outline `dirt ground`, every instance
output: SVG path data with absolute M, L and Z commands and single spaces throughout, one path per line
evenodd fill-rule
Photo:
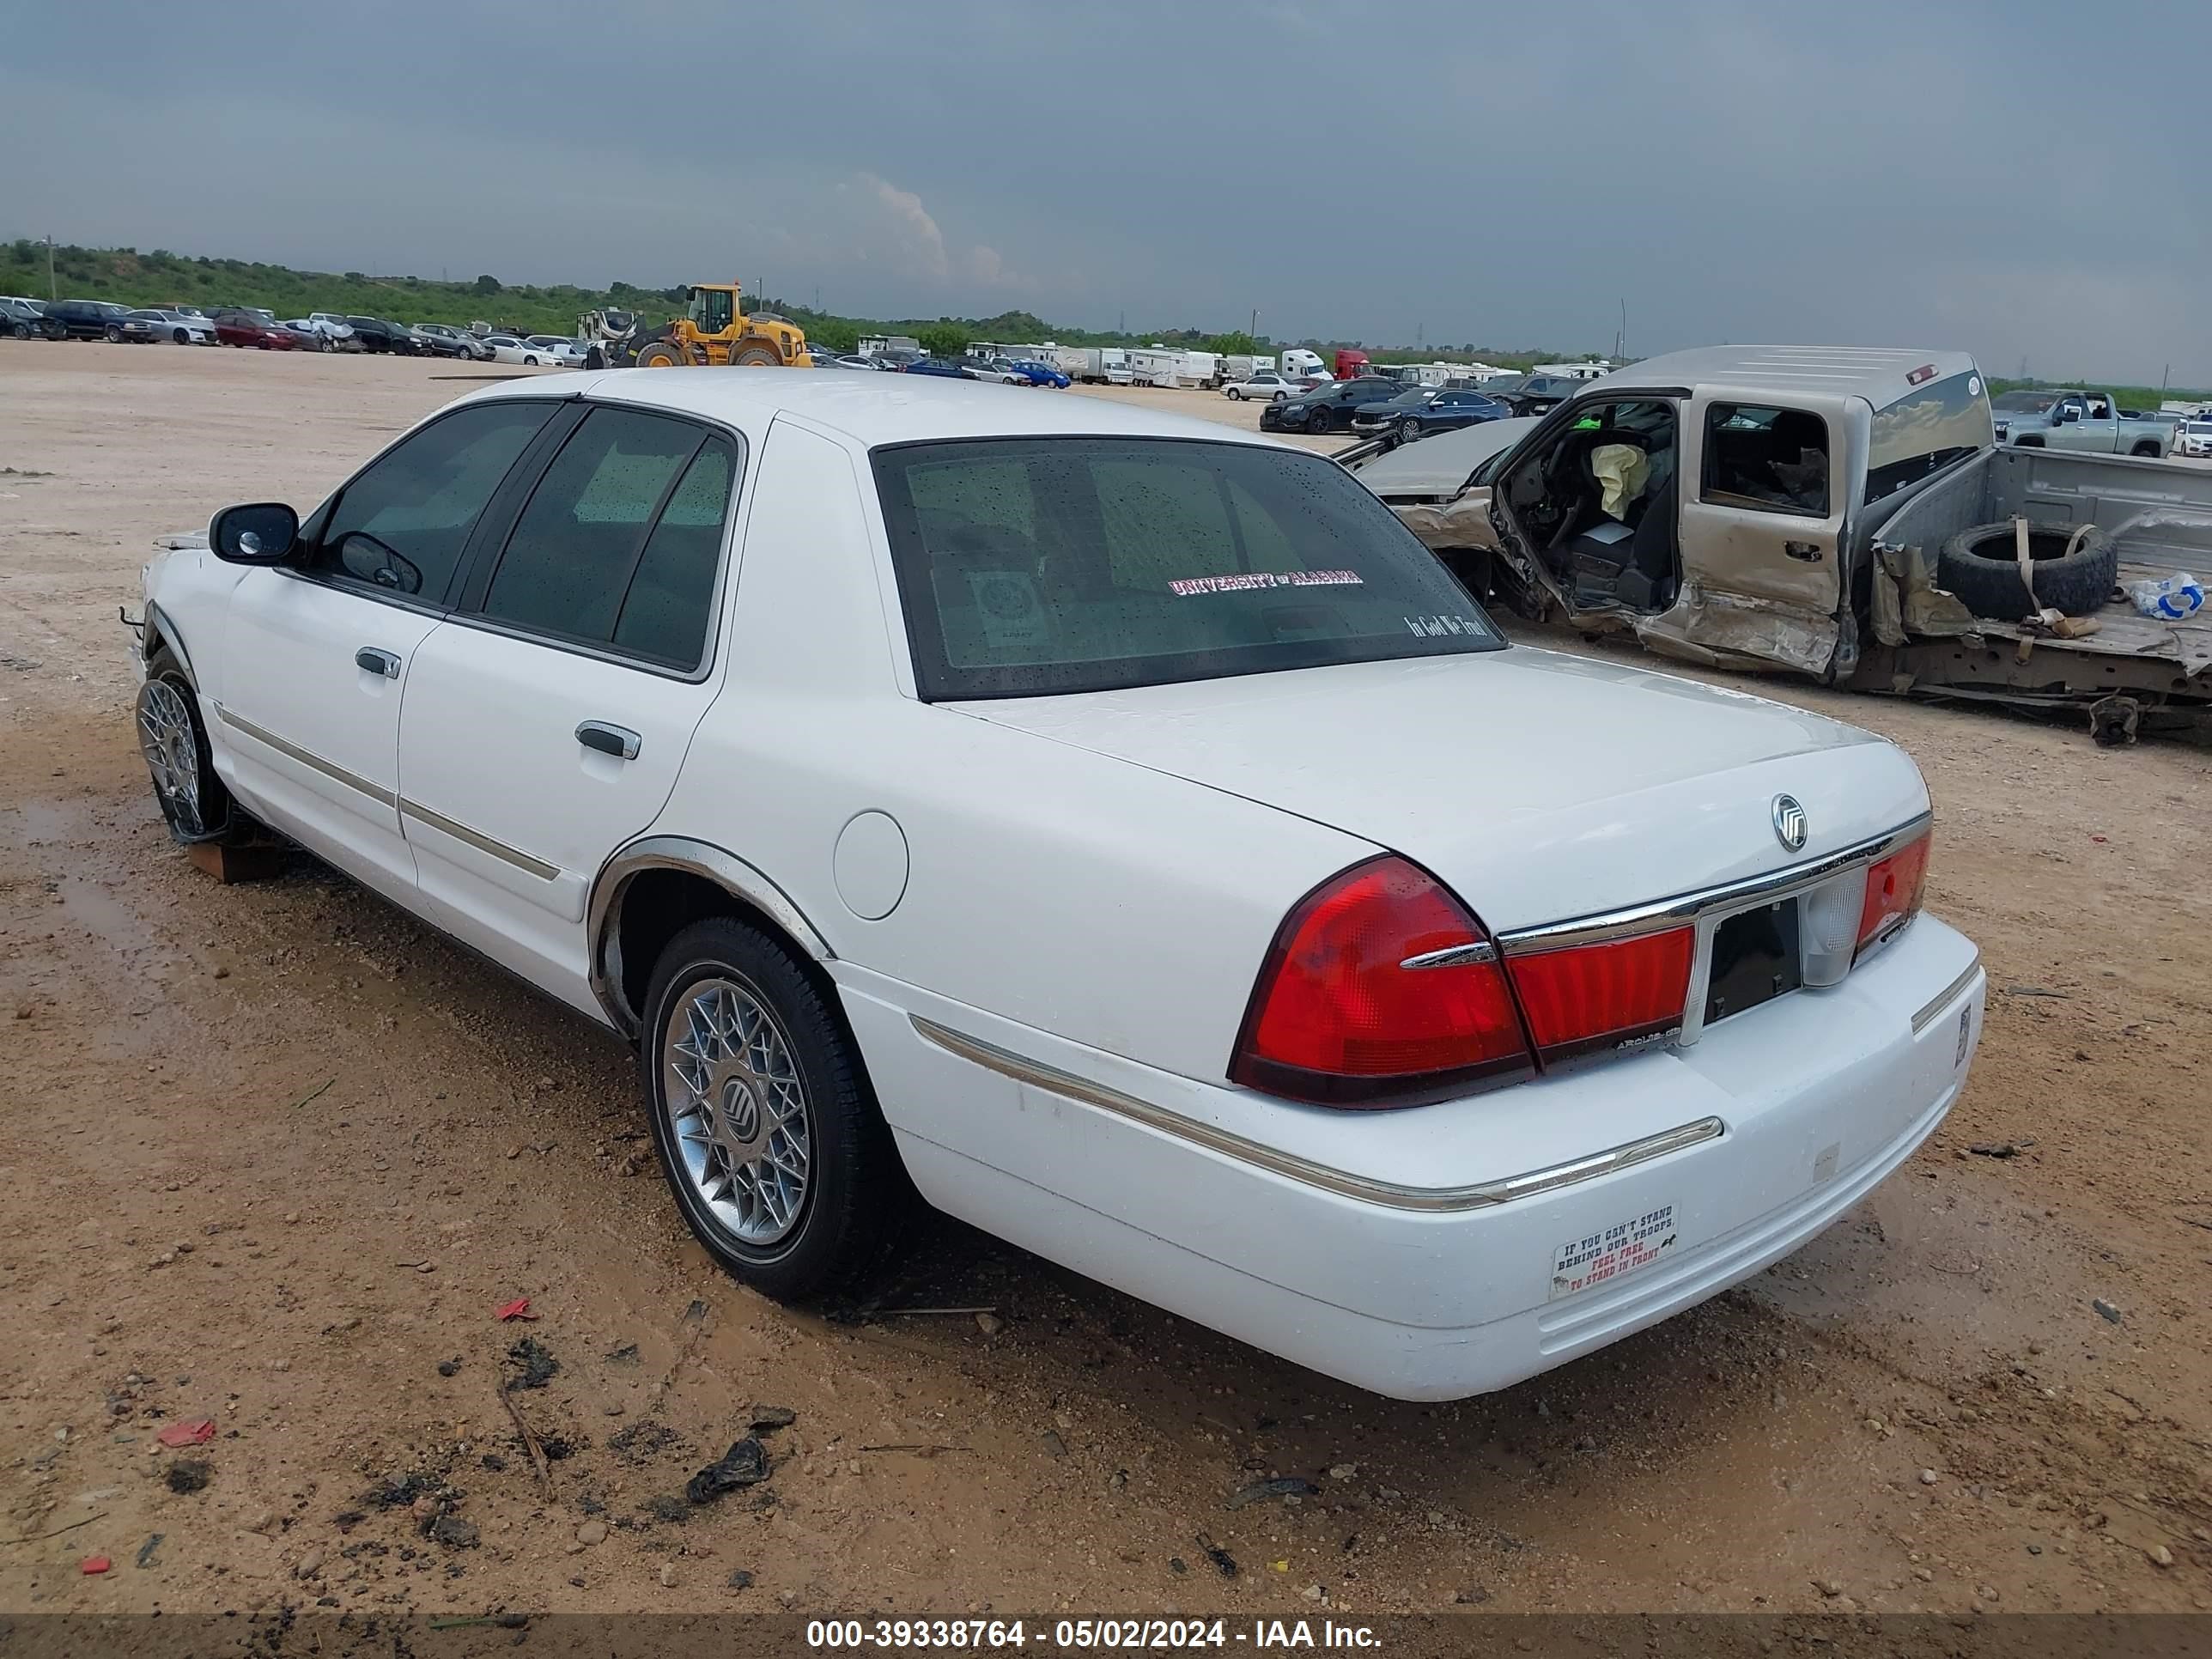
M 1829 1232 L 1753 1283 L 1654 1330 L 1502 1395 L 1450 1406 L 1397 1405 L 1321 1380 L 948 1223 L 925 1236 L 873 1305 L 829 1316 L 775 1306 L 720 1276 L 684 1233 L 650 1162 L 628 1053 L 305 857 L 273 881 L 224 888 L 193 871 L 162 831 L 132 741 L 125 631 L 149 540 L 240 498 L 312 502 L 389 435 L 491 370 L 400 360 L 0 342 L 0 1610 L 624 1609 L 1106 1613 L 1494 1610 L 2212 1609 L 2212 756 L 2167 744 L 2100 751 L 2074 730 L 1766 683 L 1759 690 L 1881 730 L 1918 758 L 1939 812 L 1931 903 L 1981 944 L 1992 981 L 1986 1035 L 1966 1097 L 1924 1152 Z M 787 1407 L 767 1484 L 694 1507 L 684 1483 L 746 1430 L 754 1405 Z M 1203 394 L 1128 394 L 1252 424 L 1257 410 Z M 1240 1488 L 1280 1474 L 1319 1490 L 1231 1508 Z M 161 1435 L 204 1420 L 213 1438 L 175 1449 Z M 526 1296 L 532 1322 L 499 1323 L 494 1310 Z

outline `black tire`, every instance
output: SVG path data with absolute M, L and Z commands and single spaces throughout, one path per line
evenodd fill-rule
M 2136 458 L 2160 458 L 2161 452 L 2156 441 L 2146 440 L 2136 443 L 2130 453 Z
M 1970 527 L 1950 538 L 1939 551 L 1938 585 L 1957 596 L 1975 615 L 1996 620 L 2019 621 L 2038 606 L 2054 607 L 2070 616 L 2081 616 L 2098 611 L 2111 597 L 2117 583 L 2118 551 L 2107 533 L 2091 526 L 2070 553 L 2067 550 L 2080 527 L 2065 522 L 2029 522 L 2030 552 L 2033 568 L 2033 602 L 2023 585 L 2016 559 L 2014 523 L 2010 520 Z
M 913 1194 L 854 1042 L 831 997 L 778 940 L 735 917 L 709 917 L 684 928 L 664 950 L 654 969 L 645 1005 L 640 1062 L 652 1136 L 678 1209 L 701 1243 L 733 1277 L 779 1300 L 811 1299 L 854 1285 L 876 1268 L 900 1234 Z M 750 1243 L 712 1209 L 683 1163 L 668 1103 L 670 1067 L 662 1062 L 670 1025 L 687 990 L 717 978 L 741 988 L 775 1018 L 801 1087 L 808 1141 L 806 1180 L 790 1231 L 769 1244 Z
M 159 807 L 173 840 L 183 845 L 225 839 L 242 817 L 216 774 L 197 694 L 175 658 L 162 646 L 148 660 L 148 673 L 134 706 L 134 721 Z M 164 769 L 155 763 L 160 736 L 173 728 L 163 723 L 155 730 L 155 711 L 164 705 L 173 713 L 179 707 L 189 728 L 192 776 L 189 790 L 173 787 L 180 767 L 168 766 L 172 786 L 165 787 Z
M 1326 434 L 1330 429 L 1332 420 L 1330 410 L 1322 407 L 1317 407 L 1309 412 L 1305 424 L 1305 430 L 1309 433 L 1317 434 Z
M 123 343 L 124 336 L 122 331 L 118 325 L 108 325 L 104 331 L 106 342 L 112 343 Z
M 1423 434 L 1422 422 L 1416 417 L 1409 416 L 1401 419 L 1398 424 L 1396 433 L 1398 441 L 1401 444 L 1416 442 Z

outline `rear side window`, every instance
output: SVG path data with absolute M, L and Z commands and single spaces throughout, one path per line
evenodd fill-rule
M 403 441 L 344 487 L 308 564 L 320 574 L 433 604 L 441 603 L 478 519 L 508 471 L 553 412 L 551 404 L 496 399 L 447 416 Z
M 513 530 L 482 605 L 483 615 L 517 627 L 586 644 L 608 646 L 673 667 L 694 669 L 702 657 L 723 523 L 736 467 L 729 441 L 697 426 L 633 410 L 599 408 L 581 422 L 546 471 Z
M 934 701 L 1089 691 L 1320 665 L 1498 648 L 1504 642 L 1463 589 L 1374 496 L 1331 461 L 1300 453 L 1200 441 L 1059 437 L 931 443 L 878 449 L 872 457 L 921 696 Z
M 1865 496 L 1868 501 L 1878 501 L 1994 442 L 1994 430 L 1990 401 L 1979 374 L 1967 373 L 1927 383 L 1872 415 Z M 2014 412 L 2039 412 L 2050 405 L 2050 394 L 2014 392 L 1998 400 L 1999 406 Z
M 1827 424 L 1820 416 L 1800 409 L 1716 403 L 1708 409 L 1705 436 L 1701 499 L 1709 503 L 1819 518 L 1827 517 L 1830 441 Z

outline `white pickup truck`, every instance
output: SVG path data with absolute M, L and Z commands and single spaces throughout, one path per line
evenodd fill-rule
M 2024 447 L 2043 447 L 2159 459 L 2170 453 L 2178 422 L 2171 417 L 2145 416 L 2120 408 L 2111 392 L 2057 388 L 2031 388 L 2006 392 L 1992 399 L 1996 442 Z
M 1584 633 L 1626 633 L 1656 652 L 1707 665 L 1785 671 L 1856 690 L 2085 712 L 2100 742 L 2130 741 L 2142 726 L 2212 729 L 2212 611 L 2175 622 L 2142 616 L 2118 592 L 2121 584 L 2212 570 L 2212 472 L 2169 461 L 1998 441 L 1984 380 L 1972 358 L 1960 353 L 1826 347 L 1711 348 L 1650 359 L 1586 386 L 1531 426 L 1497 422 L 1373 457 L 1357 450 L 1339 456 L 1476 591 L 1533 620 L 1559 620 Z

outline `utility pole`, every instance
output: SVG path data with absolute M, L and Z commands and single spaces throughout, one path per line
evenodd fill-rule
M 1255 343 L 1259 338 L 1257 328 L 1257 313 L 1256 307 L 1252 308 L 1249 332 Z
M 48 258 L 50 300 L 58 300 L 58 290 L 56 283 L 54 260 L 54 240 L 50 234 L 46 238 Z

